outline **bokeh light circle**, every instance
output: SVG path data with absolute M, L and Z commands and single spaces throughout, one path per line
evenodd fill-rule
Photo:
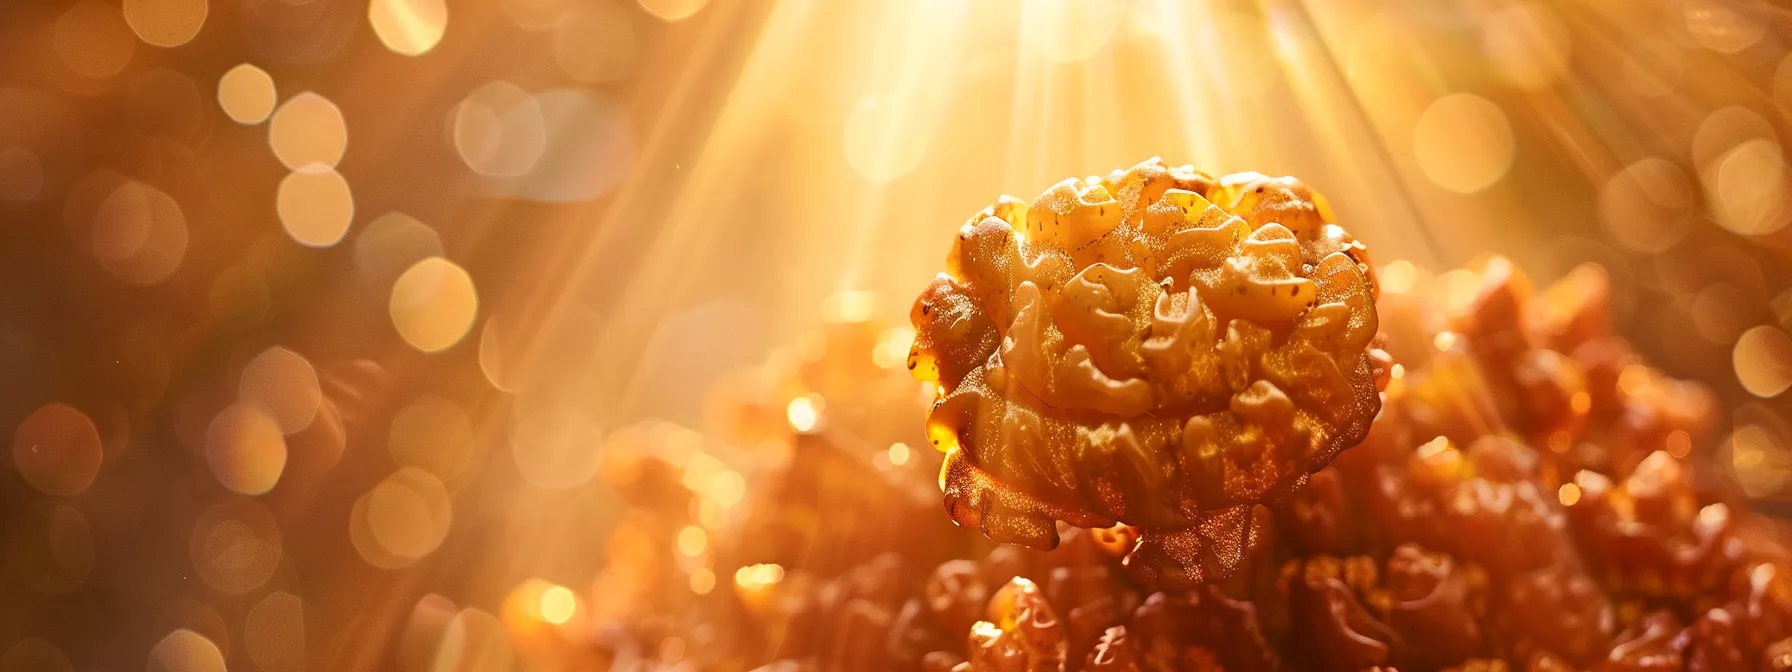
M 1698 197 L 1691 179 L 1674 164 L 1666 159 L 1651 157 L 1633 163 L 1609 179 L 1600 192 L 1598 204 L 1600 217 L 1605 226 L 1620 243 L 1638 252 L 1653 253 L 1665 251 L 1683 239 L 1694 223 L 1698 210 Z
M 1474 94 L 1456 93 L 1435 100 L 1418 119 L 1413 132 L 1413 146 L 1421 171 L 1434 183 L 1451 191 L 1466 194 L 1482 191 L 1500 180 L 1508 171 L 1514 159 L 1515 143 L 1512 129 L 1505 115 L 1497 105 Z
M 262 587 L 271 579 L 279 565 L 283 552 L 282 534 L 276 520 L 270 512 L 253 500 L 233 496 L 208 507 L 194 522 L 188 544 L 189 555 L 196 574 L 211 588 L 230 594 L 244 594 Z
M 226 672 L 224 656 L 217 644 L 198 632 L 182 628 L 169 633 L 151 649 L 147 668 L 148 672 Z
M 452 507 L 446 488 L 434 475 L 416 467 L 403 467 L 366 492 L 356 503 L 351 513 L 351 540 L 364 559 L 375 566 L 394 568 L 410 563 L 435 551 L 447 536 L 452 522 Z
M 333 169 L 340 161 L 347 148 L 347 129 L 341 110 L 335 103 L 318 94 L 307 91 L 295 95 L 275 111 L 269 125 L 269 142 L 277 158 L 289 169 L 298 170 L 315 165 Z
M 82 0 L 69 8 L 58 18 L 54 28 L 53 42 L 56 52 L 70 69 L 83 76 L 96 79 L 109 78 L 121 72 L 134 54 L 137 40 L 118 8 L 95 0 Z
M 238 392 L 240 402 L 257 407 L 274 420 L 284 434 L 295 434 L 309 426 L 317 414 L 322 401 L 322 393 L 316 370 L 304 356 L 287 348 L 274 346 L 262 352 L 245 365 L 239 380 Z
M 47 641 L 33 637 L 27 637 L 12 643 L 0 657 L 0 672 L 74 672 L 73 667 L 66 654 L 58 647 Z
M 525 481 L 537 487 L 554 490 L 578 487 L 588 482 L 597 471 L 603 434 L 599 423 L 583 410 L 563 405 L 540 408 L 520 408 L 511 430 L 512 456 Z
M 1751 328 L 1739 337 L 1732 351 L 1732 364 L 1738 380 L 1746 391 L 1758 397 L 1775 397 L 1792 385 L 1792 338 L 1779 328 L 1764 325 Z
M 520 27 L 527 30 L 547 30 L 557 25 L 570 10 L 571 5 L 577 0 L 500 0 L 505 14 Z
M 397 279 L 414 264 L 426 258 L 443 256 L 444 248 L 440 236 L 430 226 L 403 213 L 393 212 L 385 214 L 362 226 L 354 241 L 354 257 L 357 275 L 363 289 L 380 298 L 386 298 Z
M 515 177 L 529 172 L 541 158 L 547 146 L 547 130 L 541 106 L 533 95 L 508 82 L 494 80 L 477 89 L 457 106 L 452 121 L 452 138 L 458 155 L 469 168 L 482 175 L 497 177 Z
M 478 310 L 478 299 L 472 278 L 463 268 L 441 257 L 431 257 L 418 262 L 405 271 L 394 283 L 390 294 L 389 313 L 393 324 L 403 339 L 412 346 L 424 352 L 438 352 L 457 344 L 470 328 Z
M 449 16 L 445 0 L 370 0 L 368 14 L 369 22 L 380 41 L 393 52 L 409 56 L 418 56 L 431 50 L 440 42 L 445 32 Z
M 146 43 L 156 46 L 169 48 L 181 46 L 189 42 L 200 32 L 209 12 L 208 0 L 124 0 L 122 7 L 124 17 L 136 35 Z
M 134 284 L 147 285 L 161 282 L 176 270 L 185 256 L 189 236 L 184 212 L 178 203 L 165 191 L 141 182 L 123 181 L 101 202 L 95 214 L 90 239 L 91 250 L 105 268 L 120 279 Z
M 1706 174 L 1708 197 L 1713 218 L 1725 228 L 1743 235 L 1766 235 L 1784 228 L 1792 216 L 1792 208 L 1788 207 L 1788 178 L 1783 150 L 1776 141 L 1763 138 L 1755 138 L 1742 143 L 1724 154 L 1718 161 L 1715 170 Z
M 277 101 L 277 91 L 273 79 L 267 72 L 252 64 L 242 63 L 227 71 L 219 79 L 217 96 L 220 106 L 231 119 L 239 124 L 250 125 L 260 124 L 269 118 Z
M 12 447 L 13 465 L 32 487 L 45 494 L 56 496 L 71 496 L 86 490 L 96 477 L 104 457 L 101 439 L 93 422 L 82 412 L 66 404 L 52 403 L 39 408 L 24 420 L 16 430 Z
M 313 164 L 308 167 L 288 174 L 280 183 L 277 194 L 276 209 L 283 228 L 292 239 L 301 244 L 313 247 L 329 247 L 340 241 L 345 235 L 353 220 L 354 210 L 353 194 L 346 179 L 334 170 Z
M 263 672 L 301 672 L 306 669 L 306 641 L 304 604 L 300 597 L 284 591 L 274 591 L 265 596 L 251 608 L 245 617 L 243 628 L 243 640 L 251 661 Z
M 870 97 L 860 101 L 849 113 L 845 120 L 843 144 L 846 159 L 855 172 L 873 183 L 887 183 L 907 175 L 917 168 L 927 151 L 928 138 L 918 136 L 915 110 L 904 109 L 893 101 L 876 97 Z
M 266 412 L 255 406 L 234 403 L 215 416 L 206 433 L 206 459 L 214 475 L 222 485 L 235 492 L 252 495 L 265 493 L 274 487 L 283 472 L 287 459 L 287 448 L 281 426 Z
M 667 21 L 679 21 L 691 17 L 706 6 L 710 0 L 639 0 L 641 7 L 651 14 Z

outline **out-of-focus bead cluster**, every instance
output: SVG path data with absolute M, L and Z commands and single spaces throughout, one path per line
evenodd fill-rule
M 1231 577 L 1190 588 L 1164 588 L 1123 569 L 1120 559 L 1136 544 L 1136 529 L 1058 527 L 1063 542 L 1051 552 L 988 543 L 970 531 L 945 526 L 929 482 L 939 456 L 918 449 L 896 466 L 887 451 L 852 449 L 851 429 L 829 415 L 827 431 L 783 429 L 790 447 L 749 477 L 743 509 L 717 532 L 712 589 L 642 601 L 646 609 L 583 629 L 585 646 L 613 669 L 1010 671 L 1015 670 L 1486 670 L 1792 670 L 1792 561 L 1781 525 L 1752 513 L 1718 480 L 1703 475 L 1716 404 L 1698 384 L 1672 379 L 1637 359 L 1604 322 L 1605 274 L 1583 266 L 1538 294 L 1509 262 L 1495 258 L 1426 294 L 1385 287 L 1380 300 L 1387 341 L 1398 362 L 1371 434 L 1281 504 L 1251 510 L 1252 543 Z M 677 468 L 670 468 L 658 490 L 676 490 Z M 790 388 L 785 403 L 809 392 Z M 662 531 L 661 549 L 677 545 Z

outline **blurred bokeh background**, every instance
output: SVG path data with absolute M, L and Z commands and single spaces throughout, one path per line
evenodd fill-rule
M 607 596 L 642 584 L 603 570 L 618 552 L 668 559 L 691 594 L 783 576 L 775 564 L 717 577 L 711 537 L 748 498 L 755 466 L 832 422 L 874 470 L 914 463 L 925 396 L 902 376 L 907 302 L 938 269 L 957 226 L 1000 193 L 1030 197 L 1064 176 L 1102 174 L 1155 155 L 1209 171 L 1297 175 L 1319 189 L 1394 282 L 1472 291 L 1473 278 L 1446 272 L 1497 251 L 1543 282 L 1591 260 L 1612 274 L 1617 328 L 1667 373 L 1707 383 L 1725 404 L 1718 459 L 1767 507 L 1792 486 L 1792 381 L 1791 179 L 1784 148 L 1792 123 L 1792 10 L 1749 0 L 1389 0 L 1332 3 L 1290 0 L 8 0 L 0 3 L 0 425 L 10 443 L 0 462 L 0 670 L 528 669 L 526 622 L 598 621 Z M 616 454 L 667 453 L 695 498 L 673 549 L 631 549 Z M 654 654 L 676 665 L 683 644 Z

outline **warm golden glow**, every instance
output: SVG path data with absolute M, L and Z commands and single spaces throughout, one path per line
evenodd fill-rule
M 805 395 L 792 399 L 786 406 L 786 418 L 791 428 L 798 432 L 809 432 L 815 430 L 820 422 L 823 403 L 820 397 L 813 395 Z
M 785 575 L 785 570 L 781 565 L 768 563 L 751 565 L 741 567 L 736 571 L 734 579 L 737 586 L 749 589 L 761 588 L 781 582 Z
M 901 466 L 907 464 L 910 458 L 910 449 L 906 444 L 898 442 L 891 445 L 887 451 L 887 458 L 892 465 Z
M 845 121 L 843 144 L 847 162 L 861 176 L 874 183 L 886 183 L 907 175 L 919 165 L 927 149 L 927 144 L 917 139 L 915 119 L 910 110 L 888 99 L 867 97 L 854 106 Z
M 542 618 L 549 623 L 557 624 L 565 624 L 572 618 L 578 606 L 576 596 L 567 587 L 555 585 L 546 589 L 541 595 L 539 607 Z
M 507 82 L 493 81 L 475 90 L 456 107 L 451 122 L 453 143 L 462 161 L 477 174 L 498 177 L 512 177 L 524 174 L 534 167 L 547 147 L 546 127 L 540 103 L 530 93 Z
M 881 368 L 892 369 L 904 364 L 915 336 L 914 330 L 910 327 L 892 327 L 881 334 L 872 352 L 873 363 Z
M 1581 500 L 1582 493 L 1580 487 L 1573 482 L 1562 484 L 1558 490 L 1558 500 L 1564 506 L 1573 506 Z
M 1433 344 L 1436 349 L 1440 351 L 1445 351 L 1450 349 L 1456 342 L 1456 335 L 1450 332 L 1439 332 L 1433 339 Z
M 713 571 L 708 568 L 700 568 L 692 572 L 689 581 L 690 588 L 692 592 L 698 595 L 707 595 L 715 588 L 716 577 Z
M 711 479 L 706 492 L 712 500 L 723 507 L 730 507 L 740 503 L 746 492 L 746 482 L 737 471 L 727 470 L 717 474 Z
M 686 526 L 680 530 L 677 536 L 677 547 L 680 553 L 687 556 L 700 556 L 708 549 L 708 537 L 703 528 L 696 526 Z
M 551 490 L 565 490 L 585 485 L 595 474 L 599 465 L 602 429 L 587 411 L 567 406 L 551 405 L 546 407 L 521 409 L 513 421 L 510 432 L 510 449 L 515 466 L 527 483 L 536 487 Z
M 0 98 L 0 412 L 7 420 L 0 539 L 1 622 L 0 669 L 310 670 L 599 670 L 618 665 L 753 670 L 803 636 L 809 617 L 770 616 L 852 582 L 850 566 L 888 550 L 831 530 L 846 513 L 889 543 L 940 522 L 939 463 L 985 456 L 968 431 L 999 421 L 1009 435 L 1027 434 L 1026 415 L 951 418 L 955 382 L 912 380 L 913 297 L 942 271 L 973 265 L 978 243 L 957 237 L 982 204 L 1159 155 L 1169 165 L 1296 176 L 1327 197 L 1318 212 L 1364 243 L 1380 297 L 1389 408 L 1366 453 L 1425 452 L 1445 469 L 1491 470 L 1473 434 L 1496 431 L 1524 444 L 1568 515 L 1565 530 L 1646 500 L 1617 494 L 1642 458 L 1660 450 L 1730 507 L 1701 514 L 1716 531 L 1757 524 L 1747 499 L 1792 499 L 1792 272 L 1791 59 L 1784 4 L 1762 0 L 1225 3 L 1143 0 L 0 0 L 11 68 Z M 1613 599 L 1635 597 L 1624 582 L 1685 579 L 1578 562 Z M 1583 288 L 1610 301 L 1544 292 L 1561 275 L 1590 261 L 1605 271 Z M 1531 278 L 1509 295 L 1483 271 L 1496 253 Z M 1403 539 L 1375 538 L 1374 548 L 1328 548 L 1382 562 Z M 857 510 L 888 486 L 926 500 Z M 1556 351 L 1513 361 L 1514 375 L 1488 369 L 1519 345 Z M 1317 550 L 1277 529 L 1278 562 Z M 974 318 L 943 336 L 1003 340 Z M 962 649 L 970 617 L 925 648 Z M 695 629 L 691 622 L 739 617 L 756 627 Z M 991 527 L 1008 523 L 1000 502 L 983 501 Z M 1344 469 L 1347 502 L 1358 503 L 1360 478 Z M 1016 220 L 1029 248 L 1048 234 Z M 1672 518 L 1701 510 L 1676 498 Z
M 1022 0 L 1020 26 L 1023 42 L 1046 59 L 1059 62 L 1073 62 L 1088 58 L 1109 44 L 1126 15 L 1125 4 L 1116 0 Z
M 1377 276 L 1381 291 L 1398 294 L 1410 291 L 1416 281 L 1417 272 L 1416 268 L 1410 261 L 1402 260 L 1395 260 L 1382 267 Z

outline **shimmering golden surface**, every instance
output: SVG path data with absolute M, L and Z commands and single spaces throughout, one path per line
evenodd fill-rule
M 1250 507 L 1279 498 L 1364 435 L 1379 406 L 1376 381 L 1385 379 L 1386 358 L 1371 353 L 1376 330 L 1375 293 L 1365 248 L 1334 223 L 1325 200 L 1300 181 L 1248 173 L 1216 178 L 1154 159 L 1104 177 L 1062 181 L 1028 204 L 1007 196 L 974 216 L 961 230 L 943 272 L 910 311 L 918 335 L 907 364 L 918 380 L 939 384 L 941 395 L 927 421 L 930 441 L 947 456 L 940 478 L 952 519 L 1001 541 L 1048 548 L 1058 543 L 1054 519 L 1090 528 L 1126 522 L 1142 531 L 1128 565 L 1166 581 L 1202 581 L 1229 575 L 1250 539 Z

